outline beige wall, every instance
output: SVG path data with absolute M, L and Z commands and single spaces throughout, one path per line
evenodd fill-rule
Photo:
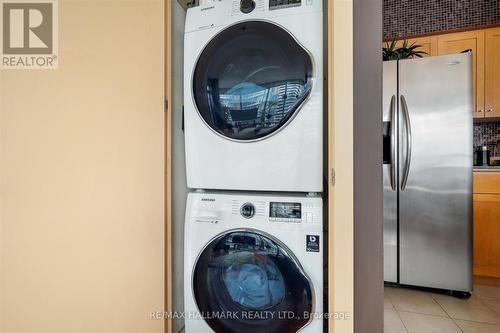
M 149 312 L 164 309 L 164 214 L 163 29 L 163 0 L 59 0 L 60 69 L 51 71 L 0 71 L 0 332 L 142 332 L 163 332 L 163 322 L 149 320 Z

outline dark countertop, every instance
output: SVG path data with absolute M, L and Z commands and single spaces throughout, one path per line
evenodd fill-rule
M 500 172 L 500 166 L 475 166 L 473 167 L 474 171 L 479 172 Z

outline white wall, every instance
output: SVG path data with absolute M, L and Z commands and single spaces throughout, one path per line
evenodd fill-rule
M 149 312 L 164 309 L 164 119 L 163 107 L 164 83 L 163 0 L 59 0 L 60 69 L 49 71 L 0 71 L 0 279 L 0 332 L 93 332 L 163 332 L 163 322 L 149 320 Z

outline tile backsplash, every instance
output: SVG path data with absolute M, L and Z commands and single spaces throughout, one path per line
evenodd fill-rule
M 474 147 L 481 146 L 487 146 L 490 151 L 491 149 L 491 155 L 494 156 L 500 157 L 500 122 L 496 121 L 489 122 L 474 122 L 473 134 L 474 140 Z
M 429 0 L 383 0 L 383 35 L 384 39 L 399 38 L 432 33 L 450 30 L 461 29 L 500 24 L 500 0 L 439 0 L 435 1 Z

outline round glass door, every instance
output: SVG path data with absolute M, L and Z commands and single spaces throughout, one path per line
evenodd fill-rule
M 231 26 L 214 37 L 203 50 L 196 65 L 193 75 L 193 97 L 199 113 L 207 125 L 220 135 L 237 140 L 255 140 L 269 135 L 283 127 L 294 115 L 310 93 L 312 88 L 313 66 L 309 53 L 284 29 L 274 24 L 261 21 L 248 21 Z
M 238 231 L 234 230 L 221 235 L 208 244 L 200 255 L 196 263 L 193 276 L 193 292 L 200 314 L 215 332 L 242 333 L 264 332 L 271 333 L 296 332 L 308 323 L 313 309 L 313 290 L 310 282 L 295 258 L 284 246 L 267 236 L 256 231 Z

